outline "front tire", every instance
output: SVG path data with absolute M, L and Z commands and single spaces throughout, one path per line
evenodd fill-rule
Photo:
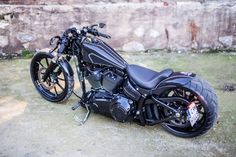
M 162 127 L 167 131 L 176 136 L 188 138 L 198 136 L 203 134 L 207 132 L 213 125 L 215 123 L 218 116 L 218 104 L 217 97 L 209 83 L 200 79 L 201 78 L 195 77 L 197 78 L 194 78 L 187 84 L 182 87 L 173 89 L 171 91 L 165 92 L 162 96 L 162 97 L 166 97 L 177 96 L 184 98 L 190 102 L 194 101 L 198 103 L 197 108 L 198 106 L 198 112 L 202 114 L 201 116 L 196 123 L 192 126 L 191 126 L 189 121 L 185 120 L 187 121 L 184 123 L 180 120 L 164 123 L 162 123 Z M 161 114 L 165 116 L 165 111 Z M 176 94 L 170 94 L 171 92 Z M 193 100 L 190 100 L 190 96 L 191 98 Z M 186 104 L 181 106 L 186 106 Z M 179 91 L 179 96 L 178 94 Z
M 35 87 L 41 96 L 48 101 L 53 102 L 63 102 L 67 100 L 71 95 L 73 91 L 74 85 L 74 80 L 73 76 L 70 76 L 66 73 L 64 68 L 58 65 L 54 71 L 49 76 L 45 82 L 42 78 L 44 73 L 49 65 L 53 57 L 53 56 L 47 53 L 42 52 L 38 52 L 33 58 L 30 65 L 30 72 L 32 81 Z

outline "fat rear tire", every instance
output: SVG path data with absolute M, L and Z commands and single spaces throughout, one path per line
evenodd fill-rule
M 183 87 L 183 88 L 188 90 L 194 93 L 199 97 L 200 97 L 203 103 L 205 111 L 205 118 L 204 122 L 202 126 L 196 130 L 192 132 L 183 132 L 177 131 L 174 129 L 163 123 L 162 126 L 165 130 L 176 136 L 180 137 L 189 138 L 201 135 L 205 133 L 211 129 L 209 128 L 212 128 L 217 119 L 218 115 L 218 104 L 217 97 L 213 90 L 213 89 L 209 84 L 209 83 L 203 80 L 198 77 L 196 77 Z

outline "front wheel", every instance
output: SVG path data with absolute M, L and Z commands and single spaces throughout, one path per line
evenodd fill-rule
M 50 63 L 53 57 L 53 56 L 47 53 L 41 52 L 35 55 L 32 60 L 30 66 L 30 72 L 32 81 L 35 87 L 42 97 L 47 100 L 53 102 L 62 102 L 67 100 L 71 95 L 73 91 L 74 84 L 74 80 L 72 76 L 67 75 L 64 68 L 58 65 L 57 66 L 50 74 L 48 78 L 44 81 L 43 78 L 44 74 Z
M 162 127 L 169 132 L 176 136 L 183 137 L 194 137 L 206 133 L 213 125 L 217 118 L 218 114 L 218 104 L 216 95 L 213 90 L 211 86 L 205 81 L 201 80 L 201 79 L 196 77 L 192 79 L 189 83 L 181 87 L 176 88 L 166 91 L 162 94 L 162 97 L 180 97 L 187 100 L 183 102 L 179 101 L 174 101 L 168 104 L 172 107 L 182 111 L 182 113 L 180 117 L 176 119 L 168 121 L 169 122 L 162 123 Z M 196 111 L 197 116 L 195 116 L 196 120 L 191 121 L 191 117 L 189 111 L 189 107 L 194 107 Z M 171 112 L 165 109 L 164 108 L 161 114 L 162 118 L 170 116 Z

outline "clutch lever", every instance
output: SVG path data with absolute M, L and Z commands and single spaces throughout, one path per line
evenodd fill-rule
M 97 35 L 105 38 L 110 39 L 111 37 L 112 36 L 99 32 L 97 32 Z

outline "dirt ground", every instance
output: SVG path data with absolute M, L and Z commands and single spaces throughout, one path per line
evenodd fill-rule
M 212 84 L 215 89 L 219 99 L 220 111 L 219 123 L 205 135 L 190 139 L 185 139 L 176 137 L 164 131 L 160 126 L 146 127 L 139 126 L 134 123 L 120 123 L 97 114 L 92 114 L 84 126 L 78 126 L 78 123 L 73 119 L 75 112 L 71 110 L 71 106 L 77 103 L 77 98 L 73 95 L 66 103 L 60 104 L 50 103 L 40 97 L 33 85 L 30 79 L 29 68 L 30 60 L 22 59 L 4 61 L 0 61 L 0 157 L 65 157 L 73 157 L 77 156 L 84 157 L 111 157 L 131 156 L 140 157 L 175 156 L 215 156 L 219 157 L 228 156 L 235 156 L 236 152 L 236 91 L 230 92 L 219 90 L 226 83 L 236 84 L 236 57 L 235 53 L 225 54 L 220 53 L 214 54 L 188 54 L 166 53 L 144 53 L 139 55 L 133 54 L 122 54 L 129 63 L 134 63 L 152 68 L 156 70 L 160 70 L 167 67 L 173 68 L 177 71 L 188 71 L 195 72 Z M 78 112 L 80 118 L 84 116 L 85 110 L 81 108 Z M 76 92 L 81 93 L 77 88 Z

